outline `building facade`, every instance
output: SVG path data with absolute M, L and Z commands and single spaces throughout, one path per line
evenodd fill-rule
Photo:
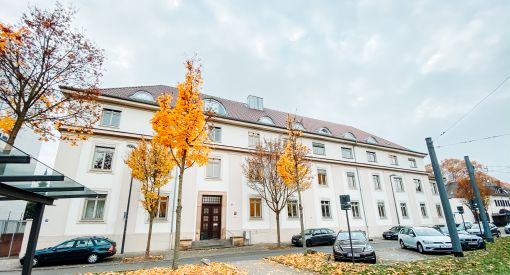
M 353 207 L 349 213 L 352 228 L 364 230 L 371 236 L 379 236 L 392 225 L 429 225 L 444 223 L 437 187 L 429 180 L 424 168 L 426 154 L 414 151 L 350 126 L 298 116 L 296 126 L 305 131 L 301 141 L 311 149 L 313 180 L 311 188 L 303 192 L 304 221 L 306 228 L 325 227 L 337 230 L 347 230 L 345 211 L 340 210 L 339 195 L 350 194 Z M 246 104 L 203 94 L 206 108 L 216 113 L 211 137 L 213 149 L 209 156 L 208 166 L 194 167 L 186 171 L 183 186 L 183 213 L 181 239 L 201 240 L 208 239 L 227 239 L 234 236 L 246 236 L 250 243 L 276 242 L 276 225 L 275 216 L 255 192 L 248 187 L 241 169 L 248 153 L 264 139 L 284 138 L 287 114 L 264 107 L 261 98 L 250 96 Z M 38 247 L 45 247 L 75 236 L 90 235 L 103 235 L 121 243 L 130 182 L 130 171 L 125 162 L 132 145 L 136 145 L 141 136 L 153 136 L 150 120 L 157 107 L 155 98 L 162 93 L 176 93 L 175 88 L 166 86 L 103 89 L 100 101 L 103 108 L 103 116 L 92 137 L 76 146 L 60 142 L 55 160 L 56 169 L 101 194 L 98 198 L 59 200 L 45 211 Z M 175 209 L 175 177 L 160 190 L 162 199 L 153 229 L 152 250 L 163 250 L 171 248 L 171 240 L 175 225 L 173 214 Z M 139 183 L 135 180 L 133 184 L 126 239 L 126 251 L 144 251 L 149 220 L 140 202 Z M 297 198 L 291 200 L 281 215 L 282 241 L 290 241 L 290 236 L 299 232 Z M 72 88 L 65 88 L 65 92 L 73 92 Z

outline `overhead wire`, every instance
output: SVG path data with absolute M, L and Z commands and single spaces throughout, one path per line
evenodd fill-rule
M 501 134 L 499 135 L 495 135 L 482 138 L 476 139 L 467 140 L 454 143 L 442 145 L 434 146 L 437 148 L 449 147 L 450 146 L 462 144 L 470 143 L 474 142 L 487 140 L 497 138 L 506 136 L 510 136 L 510 134 Z

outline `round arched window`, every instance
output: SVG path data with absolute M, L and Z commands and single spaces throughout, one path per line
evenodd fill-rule
M 324 135 L 326 135 L 331 136 L 332 134 L 330 130 L 328 128 L 324 127 L 322 128 L 317 129 L 317 133 Z
M 218 115 L 222 115 L 223 116 L 227 115 L 227 113 L 225 107 L 218 101 L 214 99 L 209 99 L 211 98 L 207 99 L 204 99 L 204 110 L 208 112 L 209 111 L 210 111 Z
M 261 123 L 271 125 L 275 125 L 275 124 L 271 118 L 267 116 L 265 116 L 260 118 L 259 117 L 258 122 Z
M 353 133 L 349 132 L 347 132 L 342 136 L 346 139 L 356 140 L 356 138 Z
M 155 102 L 155 100 L 152 94 L 144 90 L 139 90 L 141 91 L 138 91 L 129 97 L 132 99 L 138 100 L 142 101 Z

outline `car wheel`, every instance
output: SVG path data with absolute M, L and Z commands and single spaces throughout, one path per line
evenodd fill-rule
M 400 240 L 400 245 L 403 250 L 404 248 L 405 250 L 406 246 L 402 240 Z
M 369 262 L 372 264 L 376 264 L 377 261 L 375 257 L 374 259 Z
M 306 247 L 311 247 L 312 245 L 312 244 L 311 240 L 306 240 Z
M 424 253 L 424 251 L 423 247 L 421 243 L 418 243 L 417 246 L 418 252 L 422 254 Z
M 32 266 L 35 267 L 39 265 L 39 261 L 38 258 L 34 257 L 33 260 Z
M 96 263 L 99 259 L 98 255 L 93 253 L 94 254 L 90 254 L 87 259 L 87 262 L 91 264 Z

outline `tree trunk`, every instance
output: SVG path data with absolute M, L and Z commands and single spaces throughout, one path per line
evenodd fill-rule
M 23 125 L 23 118 L 22 120 L 21 116 L 18 116 L 15 123 L 12 128 L 7 141 L 8 145 L 9 144 L 13 146 L 17 136 Z
M 149 258 L 150 254 L 150 247 L 152 231 L 154 216 L 153 214 L 150 214 L 149 221 L 149 228 L 148 235 L 147 244 L 145 252 L 145 258 Z
M 297 186 L 299 210 L 299 214 L 301 231 L 301 235 L 302 245 L 304 252 L 305 256 L 307 254 L 306 251 L 306 243 L 304 229 L 303 209 L 302 204 L 301 193 L 299 185 L 299 183 L 298 182 Z
M 281 247 L 281 243 L 280 230 L 280 212 L 278 211 L 279 212 L 275 212 L 276 216 L 277 235 L 277 246 L 278 248 Z
M 178 186 L 177 205 L 176 210 L 176 228 L 175 233 L 174 252 L 172 262 L 172 268 L 177 270 L 179 257 L 180 247 L 180 239 L 181 223 L 182 201 L 182 185 L 183 181 L 184 169 L 186 161 L 186 157 L 184 156 L 181 163 L 182 167 L 181 166 L 179 171 Z

